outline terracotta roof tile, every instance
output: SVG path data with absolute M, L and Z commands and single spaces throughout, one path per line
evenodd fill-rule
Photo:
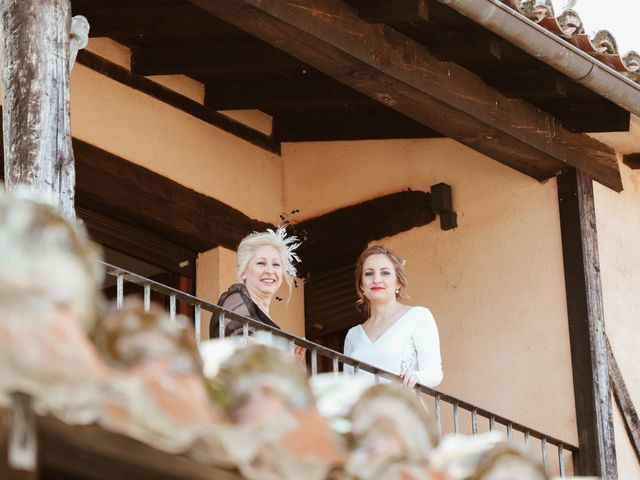
M 635 82 L 640 83 L 640 54 L 632 50 L 624 55 L 620 53 L 614 36 L 608 30 L 601 30 L 592 35 L 586 33 L 580 16 L 575 10 L 569 9 L 556 16 L 551 0 L 500 0 L 529 19 L 572 44 Z

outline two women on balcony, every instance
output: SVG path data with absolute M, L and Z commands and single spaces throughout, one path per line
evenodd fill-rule
M 283 280 L 287 282 L 290 294 L 296 271 L 293 262 L 300 261 L 294 251 L 299 245 L 296 237 L 292 236 L 287 237 L 285 227 L 280 227 L 275 230 L 269 229 L 263 232 L 254 232 L 245 237 L 239 244 L 237 254 L 237 276 L 239 283 L 233 285 L 221 295 L 218 305 L 237 314 L 257 320 L 272 327 L 279 328 L 277 324 L 272 320 L 269 311 L 271 301 L 282 284 Z M 225 327 L 225 336 L 235 335 L 242 332 L 243 323 L 232 320 L 226 320 Z M 210 322 L 210 338 L 219 337 L 219 324 L 215 313 Z
M 407 281 L 403 262 L 395 252 L 383 246 L 377 245 L 365 250 L 360 256 L 356 266 L 356 287 L 359 298 L 357 303 L 368 316 L 365 322 L 350 329 L 345 339 L 344 354 L 356 359 L 401 376 L 405 385 L 411 388 L 417 383 L 430 387 L 438 385 L 443 377 L 441 362 L 438 330 L 431 312 L 425 307 L 407 305 L 398 301 L 404 298 Z M 345 372 L 353 371 L 352 367 L 345 365 Z

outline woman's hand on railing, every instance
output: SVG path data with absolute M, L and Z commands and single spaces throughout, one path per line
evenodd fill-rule
M 294 352 L 296 359 L 300 361 L 304 361 L 305 360 L 306 348 L 303 347 L 298 345 L 295 345 Z
M 399 376 L 402 378 L 403 383 L 407 388 L 411 389 L 417 384 L 419 380 L 418 375 L 414 372 L 401 372 Z

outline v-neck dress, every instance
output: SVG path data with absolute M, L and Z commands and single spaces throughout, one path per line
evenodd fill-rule
M 357 325 L 349 330 L 346 337 L 344 347 L 344 354 L 361 361 L 396 374 L 408 372 L 417 374 L 420 383 L 429 387 L 434 387 L 442 381 L 443 375 L 438 332 L 434 317 L 426 307 L 412 307 L 392 324 L 379 338 L 372 342 L 361 325 Z M 353 367 L 344 364 L 344 372 L 353 373 Z

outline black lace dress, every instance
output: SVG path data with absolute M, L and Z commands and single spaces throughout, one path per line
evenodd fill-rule
M 220 306 L 237 314 L 257 320 L 261 322 L 279 329 L 279 326 L 272 321 L 267 314 L 263 312 L 251 298 L 247 288 L 242 284 L 232 284 L 228 290 L 221 295 L 217 303 Z M 243 323 L 229 319 L 225 319 L 225 336 L 237 335 L 242 334 Z M 219 338 L 219 324 L 217 314 L 212 314 L 209 328 L 210 338 Z M 250 326 L 249 330 L 251 334 L 255 329 Z

